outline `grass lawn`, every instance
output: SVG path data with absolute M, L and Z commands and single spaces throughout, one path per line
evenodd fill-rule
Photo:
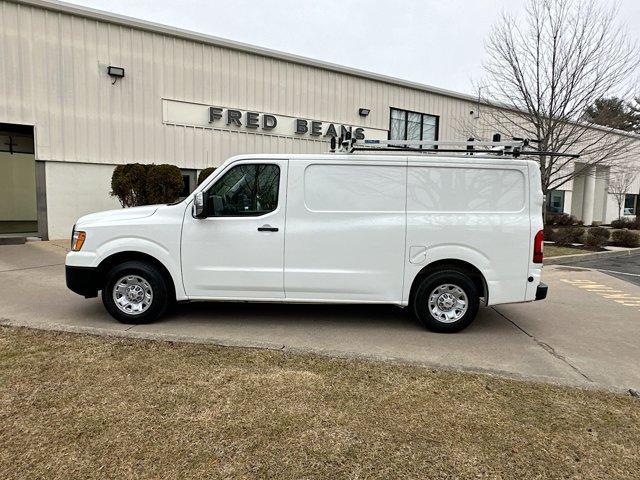
M 568 255 L 576 254 L 580 254 L 591 253 L 583 249 L 546 244 L 544 246 L 544 257 L 552 257 Z
M 273 351 L 105 338 L 1 327 L 0 336 L 0 478 L 275 478 L 279 479 L 398 478 L 636 478 L 640 469 L 640 400 L 609 393 L 500 379 L 489 376 L 439 371 L 421 367 L 338 359 Z

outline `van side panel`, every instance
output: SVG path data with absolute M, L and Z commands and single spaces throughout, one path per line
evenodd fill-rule
M 407 252 L 425 252 L 422 256 L 406 258 L 404 301 L 408 303 L 411 285 L 416 275 L 427 265 L 438 260 L 455 259 L 471 263 L 483 273 L 489 291 L 488 300 L 490 305 L 524 301 L 530 260 L 529 182 L 527 166 L 520 164 L 511 167 L 483 162 L 478 164 L 430 161 L 411 159 L 408 166 L 407 195 Z
M 287 200 L 284 275 L 286 300 L 373 302 L 401 304 L 402 298 L 405 239 L 406 160 L 396 158 L 387 162 L 378 159 L 373 162 L 354 159 L 298 160 L 290 162 Z

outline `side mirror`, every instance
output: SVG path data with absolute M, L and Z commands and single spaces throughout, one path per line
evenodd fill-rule
M 195 195 L 194 200 L 192 214 L 194 218 L 205 218 L 206 214 L 204 202 L 204 197 L 202 192 L 200 192 Z

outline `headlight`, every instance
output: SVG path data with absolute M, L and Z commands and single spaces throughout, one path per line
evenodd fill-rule
M 82 231 L 77 231 L 74 229 L 73 231 L 71 245 L 71 250 L 73 251 L 77 251 L 81 250 L 86 238 L 86 232 Z

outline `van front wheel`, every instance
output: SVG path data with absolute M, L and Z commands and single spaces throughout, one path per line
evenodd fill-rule
M 479 308 L 479 294 L 473 280 L 465 273 L 455 270 L 442 270 L 433 273 L 422 279 L 415 293 L 412 304 L 412 310 L 417 319 L 426 327 L 433 331 L 446 333 L 457 332 L 467 327 L 474 320 Z
M 149 323 L 157 319 L 165 311 L 167 304 L 167 288 L 163 277 L 154 266 L 138 261 L 128 261 L 113 267 L 105 276 L 105 281 L 102 291 L 102 299 L 106 309 L 114 318 L 123 323 L 132 324 L 140 324 Z

